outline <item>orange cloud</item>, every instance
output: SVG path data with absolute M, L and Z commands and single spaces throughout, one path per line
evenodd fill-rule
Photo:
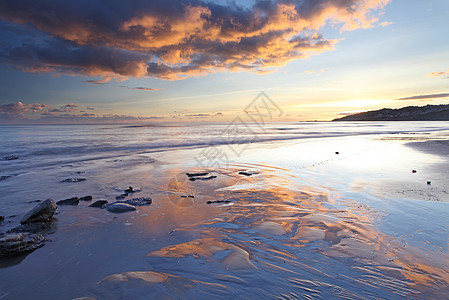
M 334 49 L 338 40 L 325 39 L 318 31 L 328 23 L 339 26 L 341 31 L 373 27 L 379 21 L 375 14 L 391 0 L 305 1 L 284 1 L 278 0 L 257 2 L 250 8 L 239 7 L 235 4 L 228 6 L 199 1 L 185 3 L 181 1 L 147 2 L 131 2 L 125 9 L 120 1 L 111 1 L 103 5 L 52 2 L 24 0 L 20 3 L 0 4 L 0 18 L 24 29 L 14 45 L 8 41 L 8 45 L 0 50 L 0 61 L 26 71 L 77 74 L 102 77 L 102 79 L 88 81 L 94 83 L 104 83 L 113 78 L 142 77 L 149 76 L 163 79 L 172 80 L 224 71 L 249 71 L 261 74 L 272 71 L 293 60 L 302 59 Z M 28 32 L 26 40 L 23 32 Z M 55 13 L 49 14 L 49 9 Z
M 446 71 L 434 72 L 428 74 L 425 76 L 432 77 L 436 77 L 445 76 L 449 75 L 449 67 Z M 449 78 L 449 77 L 445 77 L 448 78 Z

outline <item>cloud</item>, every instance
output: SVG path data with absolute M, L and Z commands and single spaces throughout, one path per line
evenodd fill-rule
M 133 77 L 153 77 L 172 80 L 224 71 L 229 72 L 245 70 L 262 74 L 271 71 L 293 60 L 306 58 L 327 51 L 333 50 L 338 40 L 324 38 L 319 32 L 327 24 L 339 25 L 341 31 L 372 27 L 380 23 L 375 14 L 391 0 L 277 0 L 255 1 L 252 5 L 240 6 L 234 2 L 225 6 L 217 3 L 198 0 L 183 0 L 125 1 L 121 0 L 101 1 L 84 0 L 74 1 L 30 0 L 14 1 L 0 0 L 0 31 L 5 39 L 0 41 L 0 63 L 8 64 L 28 72 L 51 72 L 101 77 L 87 82 L 99 84 L 114 79 Z
M 184 116 L 187 117 L 194 117 L 199 118 L 210 117 L 214 115 L 210 114 L 199 113 L 197 114 L 188 114 Z
M 72 110 L 78 107 L 79 106 L 73 103 L 68 103 L 70 104 L 67 104 L 61 107 L 64 109 L 67 110 Z
M 28 105 L 26 105 L 21 102 L 16 102 L 16 103 L 0 105 L 0 112 L 2 112 L 8 114 L 19 114 L 21 115 L 28 111 L 29 109 Z
M 57 113 L 70 112 L 74 110 L 79 106 L 73 103 L 68 103 L 70 104 L 63 105 L 58 108 L 51 108 L 48 106 L 46 107 L 50 108 L 46 111 L 49 113 Z
M 0 105 L 0 124 L 100 124 L 104 123 L 110 124 L 119 123 L 161 120 L 165 118 L 161 116 L 143 116 L 121 115 L 115 115 L 111 114 L 101 115 L 93 113 L 89 113 L 85 112 L 81 113 L 70 113 L 70 108 L 74 108 L 78 107 L 76 104 L 70 103 L 59 108 L 52 108 L 47 105 L 35 103 L 36 104 L 24 104 L 20 102 L 15 103 Z M 31 116 L 24 114 L 29 111 L 38 113 L 37 118 L 35 116 Z
M 189 114 L 185 114 L 184 117 L 191 118 L 207 118 L 222 117 L 223 115 L 223 113 L 219 112 L 215 113 L 201 113 Z M 172 116 L 172 118 L 176 117 L 180 117 L 180 115 L 176 116 Z
M 160 90 L 156 88 L 140 87 L 132 87 L 124 86 L 120 86 L 120 87 L 133 90 L 137 90 L 150 91 L 157 91 Z
M 86 109 L 89 110 L 96 110 L 94 109 L 96 108 L 92 107 L 87 106 Z
M 0 112 L 7 114 L 10 114 L 23 115 L 25 112 L 30 111 L 34 113 L 43 111 L 44 109 L 49 108 L 49 106 L 44 104 L 35 103 L 31 104 L 25 104 L 19 101 L 19 102 L 7 104 L 0 105 Z
M 395 99 L 398 100 L 416 100 L 425 99 L 442 98 L 449 97 L 449 93 L 443 93 L 439 94 L 436 94 L 420 95 Z
M 448 76 L 444 78 L 449 78 L 449 76 L 446 75 L 449 75 L 449 67 L 446 71 L 434 72 L 426 74 L 426 76 L 431 77 L 435 77 L 446 76 Z

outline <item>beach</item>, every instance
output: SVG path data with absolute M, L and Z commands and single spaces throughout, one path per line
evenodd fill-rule
M 2 234 L 17 226 L 22 216 L 40 200 L 92 196 L 92 201 L 80 201 L 78 205 L 59 205 L 44 246 L 26 255 L 0 259 L 0 299 L 26 299 L 32 297 L 43 299 L 137 299 L 218 298 L 339 299 L 445 299 L 449 291 L 449 186 L 448 182 L 449 126 L 446 122 L 306 122 L 302 123 L 271 123 L 264 126 L 243 124 L 246 130 L 229 137 L 228 124 L 133 126 L 120 125 L 36 126 L 0 126 L 0 134 L 5 142 L 0 148 L 0 157 L 17 155 L 17 159 L 0 161 L 0 215 L 5 216 L 0 226 Z M 135 211 L 112 213 L 106 209 L 89 207 L 96 200 L 106 200 L 111 204 L 131 186 L 137 190 L 124 198 L 151 197 L 151 205 L 137 206 Z

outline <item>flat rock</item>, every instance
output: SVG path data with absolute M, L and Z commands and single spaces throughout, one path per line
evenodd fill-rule
M 60 183 L 75 182 L 81 182 L 87 180 L 84 178 L 68 178 L 60 181 L 62 182 Z
M 2 181 L 7 179 L 13 176 L 9 175 L 3 175 L 5 176 L 0 176 L 0 181 Z
M 90 201 L 94 198 L 93 197 L 89 195 L 90 196 L 85 196 L 78 199 L 81 201 Z
M 196 177 L 205 176 L 209 174 L 208 172 L 203 172 L 199 173 L 187 173 L 185 174 L 189 177 Z
M 238 174 L 248 176 L 250 176 L 258 174 L 258 172 L 252 171 L 242 171 L 238 172 Z
M 128 195 L 126 192 L 125 194 L 121 194 L 121 195 L 114 197 L 118 200 L 123 199 L 127 197 Z
M 121 213 L 130 211 L 134 211 L 136 210 L 135 206 L 130 205 L 125 203 L 117 203 L 117 202 L 106 206 L 106 209 L 110 212 L 117 213 Z
M 95 202 L 88 206 L 91 207 L 96 207 L 101 208 L 105 205 L 109 203 L 108 202 L 107 200 L 99 200 Z
M 212 201 L 208 201 L 206 202 L 207 204 L 222 203 L 229 203 L 233 201 L 230 200 L 216 200 Z
M 28 253 L 33 251 L 45 245 L 46 239 L 42 234 L 22 233 L 16 233 L 14 234 L 8 234 L 0 237 L 0 257 L 15 256 Z
M 50 219 L 54 214 L 57 208 L 57 206 L 54 201 L 55 200 L 49 199 L 46 200 L 38 204 L 32 209 L 22 217 L 20 223 L 25 224 L 23 223 L 38 222 L 44 222 Z
M 79 204 L 79 200 L 81 200 L 77 197 L 73 197 L 71 198 L 70 198 L 56 202 L 57 205 L 77 205 Z
M 190 177 L 189 179 L 190 181 L 194 181 L 198 180 L 205 181 L 211 180 L 215 178 L 217 178 L 217 176 L 213 175 L 212 176 L 206 177 Z
M 152 199 L 149 197 L 142 197 L 138 198 L 135 198 L 124 201 L 118 201 L 114 203 L 123 203 L 128 204 L 134 206 L 147 206 L 151 204 L 152 203 Z
M 11 155 L 3 157 L 4 158 L 2 159 L 7 161 L 19 159 L 19 157 L 15 155 Z
M 12 233 L 38 233 L 42 231 L 46 228 L 48 224 L 45 222 L 35 222 L 33 223 L 29 223 L 23 224 L 12 229 L 6 232 L 9 234 Z

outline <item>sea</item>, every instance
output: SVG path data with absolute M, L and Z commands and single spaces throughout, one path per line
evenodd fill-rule
M 228 123 L 168 123 L 101 125 L 52 125 L 0 126 L 0 215 L 5 217 L 0 226 L 2 233 L 18 225 L 21 216 L 38 202 L 50 198 L 56 200 L 91 195 L 94 199 L 112 202 L 130 186 L 140 191 L 131 197 L 151 197 L 153 203 L 134 212 L 119 214 L 88 207 L 91 203 L 81 203 L 77 206 L 59 206 L 54 228 L 45 246 L 28 255 L 0 260 L 0 299 L 73 299 L 81 297 L 100 299 L 196 298 L 287 299 L 445 299 L 449 291 L 449 187 L 447 181 L 449 122 L 323 122 L 249 123 L 235 121 Z M 210 180 L 189 181 L 188 172 L 207 172 Z

